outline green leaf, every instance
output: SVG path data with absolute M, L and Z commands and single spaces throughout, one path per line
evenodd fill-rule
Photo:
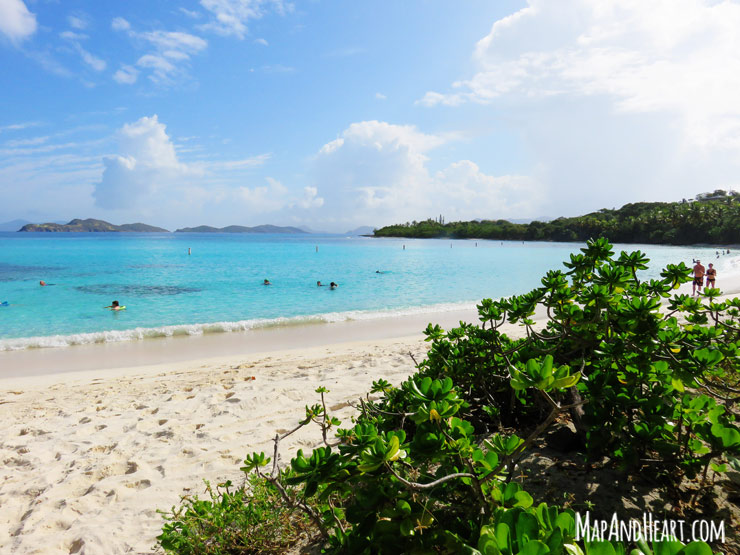
M 712 555 L 712 550 L 710 546 L 704 542 L 695 541 L 690 543 L 678 552 L 678 555 Z
M 616 555 L 614 547 L 610 542 L 602 541 L 597 542 L 584 542 L 585 546 L 585 551 L 586 555 Z
M 519 555 L 544 555 L 550 553 L 550 549 L 546 544 L 541 541 L 537 540 L 532 540 L 525 544 L 524 548 L 519 551 Z

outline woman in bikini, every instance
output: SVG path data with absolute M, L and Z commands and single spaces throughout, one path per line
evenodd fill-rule
M 706 272 L 706 288 L 715 288 L 716 273 L 716 269 L 713 268 L 713 264 L 710 263 Z

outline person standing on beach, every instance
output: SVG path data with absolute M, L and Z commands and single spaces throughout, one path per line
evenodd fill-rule
M 706 272 L 706 288 L 715 288 L 715 283 L 717 272 L 714 268 L 712 263 L 710 263 Z
M 696 295 L 697 286 L 700 294 L 703 285 L 703 281 L 705 273 L 705 268 L 697 258 L 695 266 L 694 265 L 693 269 L 694 278 L 692 292 L 692 296 Z

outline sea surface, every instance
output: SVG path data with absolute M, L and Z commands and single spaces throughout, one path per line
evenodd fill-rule
M 561 268 L 564 260 L 584 245 L 572 243 L 530 243 L 499 241 L 381 239 L 324 235 L 57 233 L 0 233 L 0 303 L 9 303 L 0 307 L 0 351 L 132 340 L 170 336 L 246 330 L 257 327 L 288 326 L 358 319 L 386 318 L 406 314 L 467 308 L 487 297 L 497 298 L 525 292 L 537 286 L 547 270 Z M 715 248 L 642 245 L 616 245 L 614 250 L 642 250 L 653 260 L 644 277 L 657 277 L 664 265 L 699 258 L 705 263 L 715 262 L 720 287 L 723 271 L 740 271 L 735 253 L 716 259 Z M 116 312 L 103 308 L 116 299 L 127 309 Z M 339 283 L 337 290 L 316 286 L 317 281 Z

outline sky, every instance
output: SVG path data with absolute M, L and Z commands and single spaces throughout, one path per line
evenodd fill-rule
M 0 220 L 56 221 L 92 217 L 118 223 L 142 222 L 166 227 L 276 224 L 336 232 L 442 216 L 447 220 L 567 217 L 639 201 L 674 201 L 717 189 L 740 189 L 740 2 L 709 0 L 463 0 L 378 0 L 371 2 L 332 0 L 94 0 L 0 0 Z

